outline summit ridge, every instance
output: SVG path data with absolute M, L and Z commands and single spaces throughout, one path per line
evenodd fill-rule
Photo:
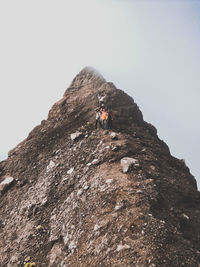
M 106 82 L 106 81 L 102 75 L 94 68 L 89 66 L 88 66 L 84 68 L 83 68 L 76 76 L 73 80 L 71 84 L 68 89 L 76 89 L 76 90 L 86 85 L 88 86 L 92 84 L 95 88 L 98 88 L 101 84 Z

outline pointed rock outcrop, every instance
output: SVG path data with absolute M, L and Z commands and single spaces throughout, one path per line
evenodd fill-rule
M 47 120 L 42 121 L 40 125 L 34 128 L 27 138 L 11 151 L 7 160 L 0 162 L 0 184 L 4 184 L 6 177 L 15 177 L 15 182 L 5 193 L 0 195 L 0 266 L 23 266 L 28 262 L 33 262 L 38 266 L 92 266 L 164 266 L 198 266 L 200 257 L 199 227 L 200 223 L 200 194 L 197 190 L 195 178 L 191 175 L 189 169 L 182 160 L 177 159 L 172 156 L 167 145 L 158 138 L 156 128 L 143 120 L 143 116 L 137 105 L 131 97 L 115 87 L 113 83 L 108 82 L 95 70 L 91 68 L 84 68 L 74 79 L 61 100 L 54 104 L 49 112 Z M 113 125 L 113 132 L 101 129 L 95 129 L 95 109 L 102 104 L 112 109 L 114 114 Z

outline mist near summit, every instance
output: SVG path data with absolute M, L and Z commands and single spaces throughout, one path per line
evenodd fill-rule
M 100 72 L 105 78 L 130 95 L 139 106 L 146 121 L 152 124 L 157 128 L 159 137 L 167 143 L 173 156 L 184 159 L 191 172 L 200 184 L 200 173 L 198 160 L 200 147 L 199 143 L 200 129 L 199 122 L 200 110 L 199 105 L 200 93 L 199 89 L 200 85 L 200 39 L 199 35 L 200 25 L 200 1 L 142 1 L 102 0 L 44 1 L 28 2 L 24 0 L 16 1 L 12 0 L 8 2 L 2 1 L 0 5 L 0 24 L 1 32 L 0 55 L 1 59 L 0 64 L 1 75 L 0 84 L 0 111 L 1 117 L 0 160 L 7 158 L 7 152 L 27 137 L 28 133 L 46 117 L 51 106 L 62 96 L 76 74 L 85 66 L 92 66 Z

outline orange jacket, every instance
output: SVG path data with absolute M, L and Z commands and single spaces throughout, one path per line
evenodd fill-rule
M 102 111 L 101 118 L 103 120 L 107 120 L 107 118 L 108 116 L 106 111 Z

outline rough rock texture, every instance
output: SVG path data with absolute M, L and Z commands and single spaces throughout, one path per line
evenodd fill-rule
M 112 83 L 106 82 L 94 69 L 84 68 L 75 78 L 61 100 L 56 103 L 49 112 L 48 119 L 33 129 L 27 138 L 10 152 L 8 159 L 0 163 L 0 183 L 7 177 L 12 177 L 17 181 L 0 196 L 0 267 L 25 266 L 25 261 L 34 262 L 39 266 L 65 267 L 86 266 L 136 266 L 140 267 L 149 266 L 198 266 L 200 257 L 200 192 L 197 191 L 196 182 L 184 162 L 171 156 L 168 146 L 158 138 L 155 127 L 144 121 L 140 110 L 131 97 L 115 87 Z M 113 135 L 109 132 L 101 129 L 94 130 L 95 115 L 94 111 L 98 104 L 100 96 L 104 96 L 104 102 L 112 108 L 115 114 L 113 129 L 117 137 L 113 139 Z M 120 161 L 126 157 L 136 159 L 138 164 L 124 174 Z M 78 138 L 71 139 L 71 133 L 82 132 Z

